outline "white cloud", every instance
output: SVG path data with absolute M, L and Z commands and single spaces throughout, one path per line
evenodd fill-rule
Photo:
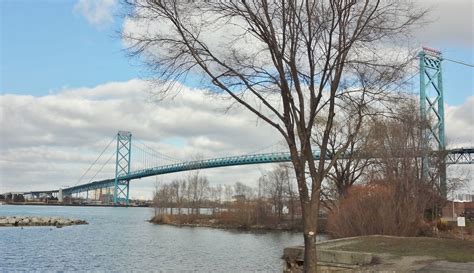
M 416 3 L 421 7 L 431 9 L 426 20 L 429 22 L 418 31 L 416 40 L 422 44 L 422 45 L 439 47 L 450 46 L 465 47 L 470 48 L 474 47 L 474 1 L 470 0 L 417 0 Z
M 280 140 L 278 134 L 271 128 L 260 122 L 256 123 L 256 118 L 249 112 L 235 107 L 226 113 L 221 110 L 230 102 L 222 99 L 217 95 L 209 96 L 204 90 L 181 87 L 182 91 L 175 98 L 153 103 L 148 101 L 151 86 L 146 82 L 139 80 L 131 80 L 126 82 L 111 82 L 91 88 L 81 88 L 64 90 L 57 93 L 39 97 L 5 94 L 0 97 L 0 116 L 2 126 L 0 130 L 0 191 L 45 190 L 74 185 L 118 130 L 130 130 L 133 134 L 133 142 L 139 139 L 157 151 L 175 158 L 190 160 L 198 154 L 205 158 L 229 156 L 253 152 Z M 272 168 L 268 166 L 247 166 L 203 171 L 209 178 L 212 184 L 223 184 L 241 181 L 250 184 L 255 183 L 260 173 L 260 169 Z M 134 197 L 142 196 L 151 197 L 155 177 L 132 182 L 131 193 Z M 80 183 L 88 182 L 91 178 L 114 152 L 114 142 L 96 166 Z M 94 180 L 114 177 L 114 160 L 111 160 Z M 184 173 L 164 175 L 161 179 L 167 181 Z M 140 154 L 136 152 L 131 153 L 136 156 L 135 161 L 140 161 Z M 158 165 L 170 163 L 161 160 Z
M 474 147 L 474 96 L 469 96 L 466 100 L 462 105 L 456 106 L 447 106 L 445 112 L 446 131 L 448 146 L 453 147 L 459 148 L 464 147 Z
M 91 24 L 97 27 L 103 27 L 110 24 L 114 21 L 113 13 L 117 6 L 117 0 L 79 0 L 74 7 L 74 11 L 85 17 L 86 20 Z

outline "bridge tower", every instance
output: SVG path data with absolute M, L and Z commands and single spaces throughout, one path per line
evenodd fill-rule
M 427 179 L 429 175 L 429 160 L 428 151 L 432 148 L 438 149 L 440 158 L 439 173 L 440 190 L 443 197 L 447 197 L 446 172 L 445 151 L 446 147 L 445 138 L 444 96 L 443 92 L 442 71 L 442 57 L 441 52 L 431 49 L 423 47 L 422 51 L 419 53 L 420 65 L 420 107 L 422 126 L 422 171 L 424 179 Z M 430 147 L 430 143 L 434 143 L 437 147 Z
M 117 139 L 116 162 L 115 176 L 114 189 L 114 206 L 124 202 L 128 207 L 129 203 L 129 180 L 121 180 L 119 176 L 127 175 L 130 173 L 131 151 L 131 141 L 132 136 L 131 132 L 125 131 L 119 131 L 117 134 Z

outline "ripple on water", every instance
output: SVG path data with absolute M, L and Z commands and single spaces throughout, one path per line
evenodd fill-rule
M 43 271 L 84 270 L 96 271 L 101 270 L 115 271 L 148 270 L 174 271 L 191 270 L 205 272 L 212 270 L 218 272 L 237 272 L 248 271 L 281 272 L 282 266 L 281 256 L 284 247 L 303 243 L 302 235 L 286 232 L 257 234 L 206 228 L 198 228 L 163 226 L 154 225 L 146 222 L 152 215 L 153 209 L 145 208 L 79 207 L 42 206 L 0 206 L 0 216 L 15 215 L 29 215 L 60 216 L 87 220 L 89 225 L 72 226 L 59 229 L 47 227 L 7 228 L 0 228 L 0 268 L 4 271 L 22 270 L 26 271 L 39 270 Z

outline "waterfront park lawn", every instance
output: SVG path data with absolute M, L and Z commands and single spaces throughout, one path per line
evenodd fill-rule
M 380 253 L 385 253 L 397 256 L 430 256 L 441 260 L 445 260 L 451 262 L 474 262 L 474 241 L 449 239 L 422 237 L 404 237 L 370 236 L 368 237 L 362 237 L 355 239 L 350 243 L 332 247 L 330 249 L 359 252 Z

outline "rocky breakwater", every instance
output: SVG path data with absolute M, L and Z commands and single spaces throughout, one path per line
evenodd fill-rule
M 89 224 L 85 220 L 73 219 L 58 217 L 53 216 L 53 217 L 26 216 L 0 216 L 0 227 L 23 226 L 53 226 L 60 227 L 65 226 L 76 225 Z

